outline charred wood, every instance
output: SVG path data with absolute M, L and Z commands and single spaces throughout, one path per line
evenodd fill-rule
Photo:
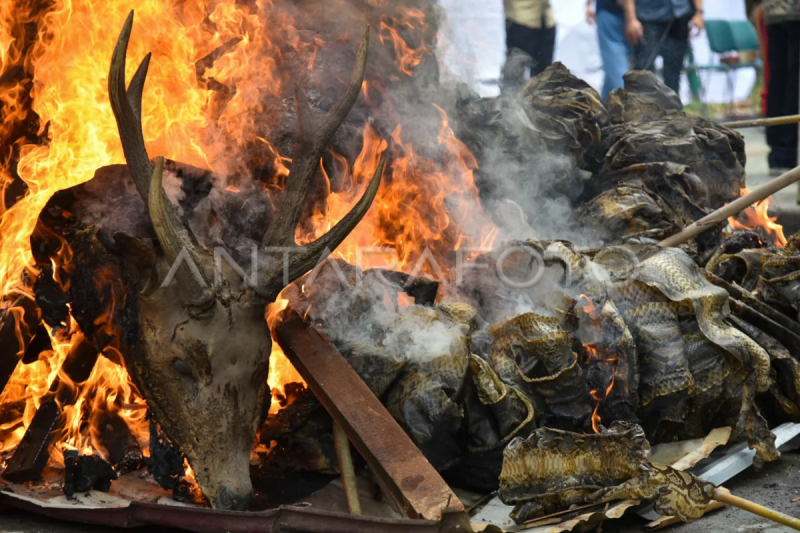
M 35 302 L 25 295 L 21 295 L 14 302 L 8 302 L 8 306 L 0 312 L 0 361 L 0 392 L 3 390 L 20 360 L 20 354 L 24 353 L 38 322 L 39 318 L 39 312 Z
M 364 272 L 366 274 L 370 272 L 376 273 L 384 279 L 400 287 L 402 291 L 414 298 L 416 304 L 420 305 L 429 306 L 434 304 L 438 292 L 439 282 L 426 278 L 413 276 L 399 271 L 395 271 L 384 269 L 371 269 Z
M 99 441 L 105 447 L 108 454 L 109 461 L 120 474 L 136 470 L 144 466 L 144 456 L 138 442 L 131 432 L 126 422 L 118 414 L 104 411 L 97 422 L 100 428 Z
M 325 474 L 338 474 L 336 454 L 332 433 L 332 419 L 311 391 L 298 383 L 290 383 L 285 386 L 285 395 L 280 402 L 283 407 L 277 414 L 268 418 L 258 434 L 260 442 L 271 446 L 269 452 L 260 465 L 263 470 L 315 471 Z
M 43 322 L 52 328 L 58 328 L 63 327 L 68 323 L 69 317 L 69 295 L 63 291 L 60 285 L 54 280 L 52 268 L 48 265 L 39 269 L 41 273 L 34 286 L 34 292 L 36 300 L 36 304 L 41 308 Z
M 171 491 L 175 500 L 185 502 L 193 501 L 193 496 L 189 484 L 182 479 L 184 472 L 184 456 L 151 416 L 150 421 L 150 457 L 145 459 L 148 472 L 152 475 L 156 482 L 164 488 Z
M 3 477 L 16 482 L 22 482 L 38 479 L 49 458 L 50 447 L 59 439 L 62 407 L 75 401 L 75 387 L 71 384 L 83 382 L 89 377 L 99 354 L 85 339 L 69 353 L 60 371 L 67 376 L 72 383 L 66 383 L 59 378 L 55 380 L 14 453 L 8 462 L 7 467 L 3 473 Z
M 77 450 L 66 450 L 64 454 L 65 467 L 64 474 L 64 492 L 68 499 L 72 499 L 75 492 L 84 492 L 94 489 L 102 491 L 110 490 L 112 480 L 117 479 L 118 475 L 110 463 L 94 455 L 80 455 Z
M 9 461 L 3 473 L 3 477 L 11 481 L 20 483 L 38 479 L 49 458 L 49 449 L 58 437 L 57 425 L 61 414 L 61 409 L 52 395 L 41 404 L 26 432 Z
M 52 343 L 48 332 L 42 323 L 35 330 L 33 337 L 25 350 L 22 360 L 22 364 L 28 364 L 37 361 L 41 353 L 45 351 L 52 350 Z

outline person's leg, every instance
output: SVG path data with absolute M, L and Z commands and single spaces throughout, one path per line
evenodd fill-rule
M 667 32 L 662 49 L 662 54 L 664 66 L 664 83 L 678 94 L 680 94 L 680 80 L 685 58 L 687 48 L 689 44 L 689 23 L 690 17 L 686 16 L 673 21 Z
M 532 56 L 525 50 L 529 47 L 530 39 L 529 28 L 515 23 L 506 19 L 506 48 L 507 54 L 506 61 L 503 67 L 501 75 L 500 89 L 503 94 L 513 94 L 520 90 L 525 81 L 525 75 L 532 62 Z
M 786 88 L 786 97 L 783 111 L 783 115 L 797 115 L 800 107 L 800 22 L 784 22 L 785 29 L 788 39 L 788 45 L 786 50 L 788 73 Z M 784 158 L 788 168 L 793 168 L 798 165 L 798 125 L 790 125 L 786 127 L 784 141 Z
M 787 86 L 790 82 L 790 77 L 787 52 L 789 44 L 789 38 L 782 24 L 771 24 L 767 26 L 768 42 L 768 55 L 770 70 L 770 78 L 768 91 L 769 97 L 767 103 L 767 117 L 782 117 L 788 98 Z M 784 159 L 783 149 L 786 126 L 767 127 L 766 133 L 767 143 L 770 147 L 769 164 L 770 168 L 782 168 L 788 166 Z
M 661 53 L 661 48 L 665 34 L 668 29 L 668 23 L 652 22 L 642 22 L 643 31 L 643 35 L 638 44 L 634 46 L 633 53 L 633 70 L 648 70 L 655 71 L 655 60 Z
M 531 46 L 529 52 L 533 58 L 533 62 L 531 68 L 531 77 L 538 75 L 553 63 L 555 41 L 556 35 L 556 27 L 551 28 L 531 29 L 532 35 Z
M 605 10 L 598 10 L 596 21 L 598 33 L 598 38 L 605 76 L 602 97 L 604 101 L 612 90 L 623 87 L 623 75 L 629 70 L 631 50 L 625 36 L 625 24 L 624 17 L 616 15 Z

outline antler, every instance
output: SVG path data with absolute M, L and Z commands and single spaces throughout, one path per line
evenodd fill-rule
M 188 253 L 175 272 L 175 278 L 179 285 L 181 298 L 190 306 L 204 308 L 213 300 L 213 293 L 208 289 L 209 283 L 202 271 L 198 253 L 174 208 L 162 188 L 163 158 L 154 171 L 149 159 L 144 142 L 141 121 L 141 101 L 151 55 L 147 54 L 136 71 L 127 90 L 125 88 L 125 69 L 127 48 L 132 28 L 134 12 L 130 11 L 114 49 L 109 74 L 109 94 L 127 164 L 138 192 L 148 207 L 155 231 L 169 264 L 173 265 L 184 250 Z
M 179 285 L 181 295 L 188 304 L 202 309 L 209 305 L 214 298 L 207 279 L 198 265 L 202 265 L 198 254 L 184 225 L 175 213 L 172 204 L 164 201 L 162 181 L 164 158 L 159 157 L 150 182 L 148 205 L 149 212 L 154 229 L 169 265 L 174 265 L 182 253 L 189 253 L 177 267 L 175 278 Z
M 356 102 L 363 82 L 369 45 L 369 25 L 367 27 L 357 54 L 356 64 L 345 93 L 332 109 L 322 116 L 315 115 L 302 90 L 296 90 L 298 114 L 298 136 L 293 162 L 281 202 L 275 213 L 282 215 L 274 220 L 263 236 L 262 247 L 294 247 L 286 271 L 281 263 L 261 273 L 265 283 L 256 288 L 257 293 L 272 302 L 285 285 L 301 276 L 338 246 L 352 231 L 367 212 L 379 188 L 384 162 L 380 162 L 366 191 L 349 213 L 326 234 L 313 242 L 301 247 L 296 244 L 294 236 L 306 196 L 323 151 Z M 113 53 L 109 76 L 109 94 L 126 160 L 137 190 L 148 206 L 153 224 L 167 260 L 172 264 L 185 252 L 189 253 L 174 272 L 182 297 L 187 305 L 204 308 L 214 297 L 200 266 L 199 255 L 188 233 L 162 188 L 163 158 L 153 170 L 144 142 L 141 119 L 142 94 L 151 55 L 145 56 L 126 91 L 124 78 L 127 48 L 132 28 L 134 14 L 132 10 L 123 27 Z
M 134 75 L 128 91 L 125 87 L 125 72 L 127 48 L 132 28 L 134 12 L 132 10 L 126 20 L 115 47 L 110 67 L 108 87 L 111 104 L 117 123 L 121 142 L 128 166 L 139 193 L 143 200 L 147 202 L 150 180 L 153 170 L 144 143 L 141 120 L 141 106 L 142 94 L 151 54 L 147 54 Z
M 264 247 L 283 247 L 296 248 L 289 258 L 288 271 L 280 264 L 264 272 L 266 280 L 260 293 L 272 301 L 286 284 L 301 276 L 332 251 L 349 235 L 367 212 L 377 192 L 384 167 L 383 159 L 379 164 L 365 193 L 348 214 L 327 233 L 315 241 L 301 247 L 296 245 L 295 234 L 309 187 L 315 174 L 323 151 L 354 105 L 360 92 L 365 72 L 369 45 L 369 26 L 367 26 L 358 51 L 355 66 L 344 94 L 331 110 L 321 116 L 315 115 L 303 91 L 297 87 L 296 94 L 298 121 L 298 132 L 295 151 L 290 172 L 281 202 L 275 212 L 281 216 L 272 222 L 261 241 Z

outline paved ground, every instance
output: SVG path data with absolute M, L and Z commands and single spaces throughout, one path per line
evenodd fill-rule
M 784 453 L 778 461 L 767 464 L 761 472 L 757 473 L 751 468 L 723 485 L 734 494 L 767 506 L 794 517 L 800 517 L 800 501 L 792 503 L 792 499 L 800 496 L 800 455 L 791 452 Z M 711 513 L 694 523 L 673 526 L 664 530 L 673 533 L 716 533 L 720 532 L 749 533 L 790 533 L 792 529 L 774 523 L 739 509 L 729 507 Z M 617 521 L 608 521 L 603 524 L 603 533 L 642 533 L 646 521 L 634 514 Z

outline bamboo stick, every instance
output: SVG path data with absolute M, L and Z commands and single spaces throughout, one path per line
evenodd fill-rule
M 800 115 L 788 115 L 788 116 L 754 119 L 748 120 L 734 121 L 721 123 L 721 125 L 731 128 L 740 129 L 764 126 L 765 127 L 773 126 L 788 125 L 800 123 Z
M 720 502 L 729 504 L 773 521 L 787 526 L 793 529 L 800 531 L 800 519 L 796 518 L 733 495 L 717 488 L 714 493 L 714 499 Z
M 708 230 L 720 223 L 725 222 L 728 218 L 737 214 L 753 204 L 764 200 L 775 193 L 800 180 L 800 167 L 796 167 L 788 172 L 728 204 L 688 226 L 678 233 L 660 242 L 659 247 L 675 247 Z
M 350 448 L 350 443 L 346 434 L 339 424 L 333 421 L 333 437 L 337 455 L 344 493 L 349 513 L 355 515 L 361 515 L 362 513 L 352 458 Z

